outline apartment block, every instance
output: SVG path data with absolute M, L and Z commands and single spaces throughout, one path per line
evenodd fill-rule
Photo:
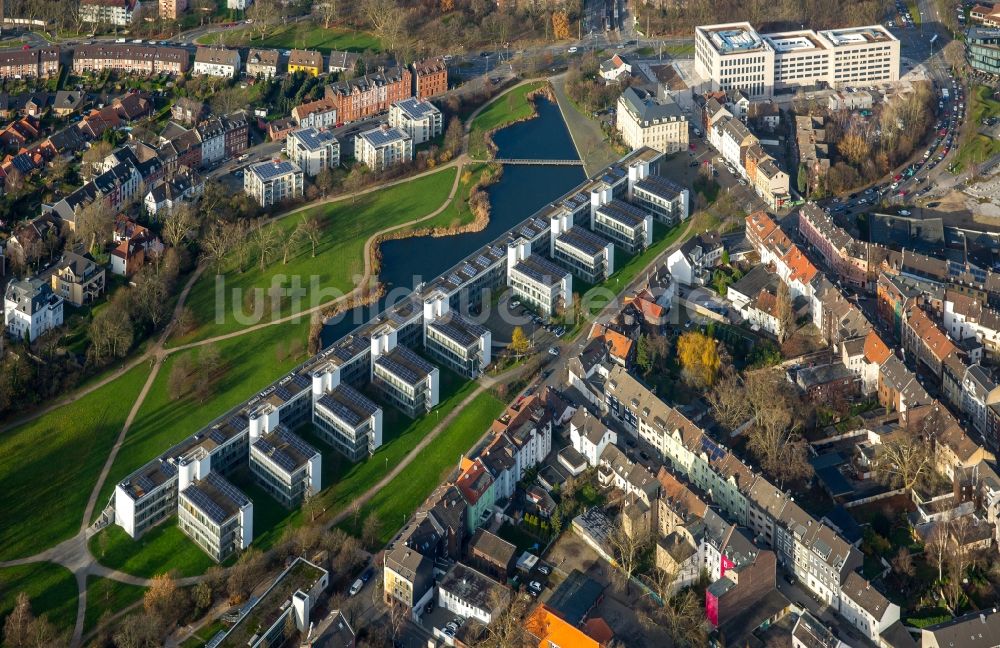
M 993 27 L 973 27 L 968 30 L 966 41 L 966 59 L 971 68 L 979 72 L 996 75 L 1000 73 L 1000 29 Z
M 531 254 L 531 244 L 520 238 L 508 245 L 508 257 L 507 280 L 517 297 L 546 316 L 551 316 L 561 309 L 570 307 L 572 303 L 572 275 L 565 269 L 537 254 Z
M 750 98 L 770 97 L 777 91 L 824 84 L 835 89 L 848 86 L 862 86 L 896 82 L 899 78 L 900 56 L 899 41 L 886 29 L 880 25 L 836 29 L 821 31 L 805 30 L 761 35 L 747 22 L 695 27 L 695 73 L 703 80 L 706 90 L 743 90 Z
M 322 458 L 321 453 L 283 426 L 279 424 L 274 430 L 262 434 L 255 440 L 251 440 L 249 462 L 251 472 L 258 483 L 273 497 L 287 508 L 291 508 L 322 490 Z
M 289 133 L 286 139 L 287 154 L 290 160 L 301 168 L 305 175 L 313 177 L 323 170 L 336 168 L 340 162 L 340 147 L 339 142 L 331 131 L 317 129 L 312 127 L 296 129 Z
M 159 15 L 161 19 L 175 21 L 181 18 L 182 14 L 188 9 L 188 0 L 159 0 Z
M 385 553 L 383 572 L 384 599 L 388 602 L 397 601 L 409 609 L 418 609 L 431 599 L 434 593 L 433 561 L 425 557 L 419 552 L 404 545 L 398 545 L 393 549 Z
M 154 75 L 162 73 L 183 74 L 189 69 L 190 56 L 187 50 L 171 47 L 147 46 L 135 44 L 124 44 L 102 43 L 104 44 L 81 45 L 74 48 L 73 61 L 73 71 L 78 74 L 108 70 L 126 74 Z
M 652 245 L 653 229 L 653 219 L 651 214 L 642 208 L 620 200 L 613 200 L 599 207 L 594 214 L 592 229 L 596 232 L 607 237 L 630 254 L 634 254 Z
M 590 283 L 595 283 L 611 275 L 614 271 L 614 245 L 583 227 L 575 226 L 573 214 L 570 210 L 563 208 L 550 215 L 550 258 L 569 269 L 573 274 Z
M 690 194 L 688 189 L 673 181 L 658 175 L 648 175 L 633 184 L 631 199 L 634 203 L 651 212 L 656 219 L 670 226 L 688 219 L 690 212 Z
M 428 355 L 464 376 L 474 379 L 480 375 L 491 362 L 492 339 L 490 330 L 482 326 L 468 321 L 457 313 L 450 311 L 448 297 L 442 293 L 435 293 L 424 300 L 424 347 Z
M 326 389 L 316 398 L 313 413 L 313 424 L 318 436 L 351 461 L 359 461 L 372 454 L 382 443 L 382 410 L 379 406 L 349 385 L 342 383 L 330 389 Z
M 396 67 L 382 70 L 354 79 L 342 81 L 326 86 L 325 97 L 335 102 L 341 122 L 350 122 L 366 118 L 387 111 L 392 103 L 412 96 L 411 80 L 413 75 L 406 68 Z
M 253 504 L 245 495 L 218 473 L 209 471 L 203 478 L 192 481 L 180 490 L 178 502 L 178 524 L 180 529 L 217 562 L 222 562 L 234 553 L 247 548 L 253 539 Z
M 389 125 L 405 132 L 412 138 L 414 144 L 418 145 L 433 139 L 441 135 L 443 131 L 443 119 L 441 111 L 428 101 L 417 98 L 408 98 L 391 104 L 389 111 Z
M 412 68 L 414 96 L 420 99 L 426 99 L 433 96 L 444 94 L 447 90 L 448 77 L 447 66 L 444 60 L 439 57 L 413 63 Z
M 509 589 L 492 578 L 460 562 L 452 566 L 437 585 L 439 606 L 464 618 L 477 620 L 485 624 L 490 624 L 495 616 L 505 607 L 510 597 Z
M 261 206 L 266 208 L 288 199 L 300 198 L 303 194 L 303 173 L 300 167 L 292 161 L 275 160 L 265 161 L 252 165 L 246 169 L 244 176 L 244 190 L 256 200 Z
M 328 55 L 328 70 L 330 73 L 349 72 L 354 72 L 358 63 L 361 58 L 361 54 L 345 51 L 331 51 Z
M 394 127 L 382 126 L 358 134 L 355 138 L 355 158 L 366 165 L 376 173 L 395 165 L 412 161 L 414 152 L 414 142 L 410 135 L 401 129 Z
M 142 6 L 140 0 L 81 0 L 79 7 L 79 14 L 81 22 L 89 23 L 97 25 L 110 25 L 120 27 L 126 27 L 132 24 L 135 16 Z
M 43 47 L 25 50 L 21 49 L 10 49 L 0 50 L 0 78 L 34 78 L 47 77 L 57 74 L 59 70 L 60 47 Z
M 292 111 L 292 115 L 299 127 L 331 128 L 337 125 L 337 112 L 335 104 L 330 100 L 326 98 L 296 106 Z
M 194 64 L 192 72 L 195 76 L 202 75 L 230 78 L 235 78 L 241 70 L 241 58 L 238 50 L 212 47 L 198 47 L 195 53 Z
M 677 104 L 669 96 L 660 101 L 641 90 L 628 86 L 619 98 L 617 106 L 616 124 L 625 144 L 634 149 L 646 146 L 664 153 L 673 153 L 687 149 L 689 142 L 689 130 L 687 117 Z
M 17 339 L 27 339 L 33 341 L 48 331 L 63 324 L 63 299 L 54 293 L 48 284 L 37 278 L 23 280 L 12 280 L 7 286 L 5 294 L 4 309 L 5 326 L 8 334 Z
M 372 381 L 375 388 L 391 403 L 411 418 L 415 418 L 430 410 L 439 403 L 439 370 L 407 347 L 396 345 L 386 349 L 384 340 L 373 339 Z

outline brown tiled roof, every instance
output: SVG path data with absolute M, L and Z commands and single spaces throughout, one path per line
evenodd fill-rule
M 892 354 L 891 350 L 874 330 L 869 332 L 864 341 L 864 357 L 868 362 L 880 365 Z

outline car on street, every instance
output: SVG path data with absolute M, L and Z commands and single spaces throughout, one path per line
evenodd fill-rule
M 353 597 L 359 593 L 364 586 L 365 583 L 359 578 L 354 581 L 349 591 L 349 595 Z
M 543 588 L 542 584 L 538 581 L 531 581 L 528 586 L 529 590 L 532 590 L 540 592 Z
M 541 564 L 543 565 L 539 565 L 538 570 L 541 573 L 545 575 L 549 575 L 551 572 L 551 567 L 547 565 Z
M 558 357 L 560 354 L 559 348 L 555 346 L 551 346 L 548 350 L 548 353 L 553 356 Z
M 572 53 L 576 53 L 578 50 L 579 49 L 575 46 L 571 46 L 567 51 L 572 54 Z

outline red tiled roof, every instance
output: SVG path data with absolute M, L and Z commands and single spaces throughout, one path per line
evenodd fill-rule
M 864 344 L 864 357 L 868 362 L 880 365 L 893 354 L 891 350 L 875 331 L 870 331 L 866 337 Z

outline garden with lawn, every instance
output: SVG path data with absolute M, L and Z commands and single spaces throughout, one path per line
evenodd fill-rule
M 487 134 L 492 131 L 529 118 L 535 114 L 534 103 L 526 96 L 547 84 L 547 81 L 538 81 L 516 87 L 496 97 L 479 114 L 472 122 L 469 141 L 469 156 L 478 159 L 486 159 L 489 155 L 488 147 L 486 141 Z
M 129 474 L 190 435 L 195 433 L 231 408 L 243 402 L 305 360 L 309 322 L 305 321 L 271 326 L 219 342 L 215 344 L 224 363 L 217 380 L 205 392 L 193 393 L 177 400 L 171 399 L 170 378 L 173 367 L 185 356 L 195 361 L 204 347 L 198 347 L 172 354 L 165 359 L 123 443 L 101 492 L 95 517 L 109 500 L 117 483 Z M 131 406 L 134 396 L 126 403 Z M 109 394 L 109 401 L 116 402 Z
M 149 578 L 162 573 L 171 573 L 177 578 L 200 575 L 215 563 L 208 555 L 180 530 L 174 517 L 153 528 L 138 539 L 133 539 L 119 526 L 111 525 L 90 539 L 89 548 L 95 559 L 101 564 L 134 576 Z
M 29 596 L 32 612 L 37 617 L 46 615 L 51 623 L 59 630 L 72 630 L 76 619 L 78 600 L 78 590 L 75 578 L 71 572 L 63 567 L 52 563 L 37 563 L 28 565 L 0 569 L 0 627 L 2 627 L 8 614 L 13 610 L 19 593 L 24 592 Z
M 87 581 L 87 604 L 85 613 L 84 634 L 88 633 L 95 628 L 103 615 L 107 612 L 115 614 L 142 600 L 146 588 L 123 583 L 100 577 L 90 576 Z
M 449 426 L 422 451 L 418 460 L 408 466 L 362 508 L 356 520 L 350 519 L 340 526 L 346 531 L 360 538 L 361 532 L 360 525 L 370 516 L 374 516 L 380 520 L 380 534 L 378 540 L 380 546 L 390 540 L 417 508 L 458 464 L 459 460 L 486 432 L 495 418 L 501 414 L 505 405 L 490 392 L 484 391 L 458 413 Z
M 963 134 L 953 169 L 957 173 L 971 165 L 979 164 L 1000 153 L 1000 140 L 995 139 L 979 133 L 978 129 L 984 120 L 1000 116 L 1000 100 L 993 98 L 994 90 L 986 86 L 975 86 L 969 93 L 968 122 L 967 127 Z
M 6 560 L 37 553 L 75 535 L 79 530 L 88 499 L 97 481 L 99 474 L 133 404 L 149 374 L 149 365 L 143 363 L 94 392 L 23 425 L 5 432 L 0 439 L 0 490 L 4 495 L 0 519 L 8 521 L 0 526 L 0 559 Z M 103 505 L 101 501 L 97 507 L 98 514 Z
M 452 167 L 387 188 L 375 190 L 353 199 L 347 198 L 305 209 L 276 221 L 286 239 L 304 219 L 318 218 L 323 228 L 313 257 L 310 241 L 303 241 L 284 264 L 279 257 L 261 271 L 254 250 L 250 253 L 241 272 L 235 255 L 230 255 L 222 268 L 226 301 L 222 318 L 217 315 L 217 273 L 205 272 L 192 288 L 186 301 L 198 326 L 193 331 L 170 340 L 172 345 L 179 345 L 237 331 L 245 327 L 234 316 L 233 309 L 238 308 L 243 312 L 252 312 L 242 296 L 239 303 L 234 303 L 233 295 L 245 295 L 257 288 L 262 299 L 273 286 L 301 288 L 298 311 L 314 306 L 313 298 L 329 301 L 337 295 L 313 295 L 313 277 L 323 290 L 346 294 L 354 288 L 365 267 L 364 246 L 369 237 L 387 228 L 426 216 L 444 205 L 454 184 L 456 169 Z M 283 299 L 278 313 L 263 312 L 261 321 L 267 322 L 293 313 L 288 297 Z
M 350 51 L 355 52 L 380 51 L 381 45 L 377 38 L 369 33 L 338 28 L 327 29 L 307 22 L 298 22 L 275 27 L 263 40 L 248 27 L 207 34 L 197 39 L 197 44 L 212 45 L 241 46 L 258 48 L 307 49 L 318 50 L 326 54 L 332 51 Z

